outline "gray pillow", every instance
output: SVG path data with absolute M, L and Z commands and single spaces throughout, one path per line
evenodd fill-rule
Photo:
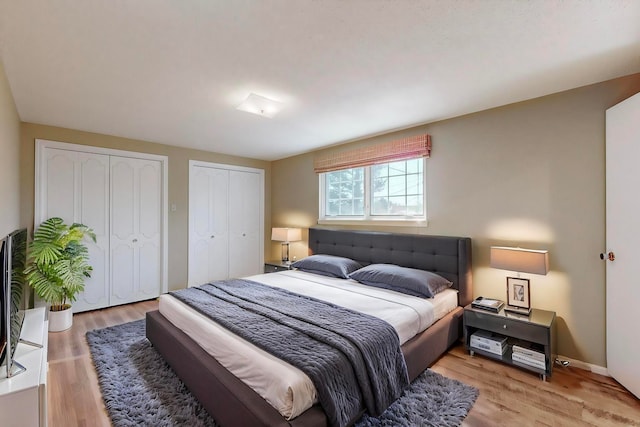
M 431 298 L 439 292 L 452 286 L 452 282 L 432 272 L 410 268 L 389 264 L 371 264 L 352 273 L 349 277 L 357 281 L 366 285 L 392 290 L 414 296 Z
M 347 258 L 329 255 L 317 254 L 319 255 L 312 255 L 297 261 L 292 264 L 293 267 L 302 271 L 309 272 L 326 276 L 348 279 L 350 273 L 362 268 L 362 265 L 355 261 Z

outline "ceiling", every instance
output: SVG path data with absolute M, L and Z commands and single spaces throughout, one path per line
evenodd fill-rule
M 640 71 L 640 0 L 398 0 L 0 0 L 0 54 L 21 120 L 265 160 L 275 160 L 330 145 L 499 106 L 618 77 Z M 271 120 L 235 109 L 252 92 L 283 103 L 283 110 Z

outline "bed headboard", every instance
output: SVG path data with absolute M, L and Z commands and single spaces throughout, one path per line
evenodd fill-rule
M 309 228 L 309 248 L 310 254 L 325 254 L 346 257 L 357 261 L 364 265 L 375 263 L 387 263 L 434 272 L 453 282 L 453 287 L 459 291 L 459 305 L 464 306 L 471 302 L 473 294 L 471 268 L 471 239 L 464 237 L 437 236 L 365 231 L 323 229 L 319 228 Z

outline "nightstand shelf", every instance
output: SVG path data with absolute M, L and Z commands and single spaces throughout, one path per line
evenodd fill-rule
M 276 260 L 274 261 L 266 261 L 264 264 L 264 273 L 270 273 L 287 270 L 292 270 L 292 263 L 288 262 L 284 262 L 280 260 Z
M 539 374 L 543 380 L 552 375 L 553 365 L 556 353 L 555 344 L 555 312 L 543 310 L 533 309 L 529 316 L 518 315 L 507 313 L 503 310 L 497 313 L 474 308 L 469 305 L 464 309 L 464 340 L 466 349 L 473 355 L 477 354 Z M 512 360 L 512 347 L 513 343 L 525 343 L 534 344 L 545 350 L 545 369 L 535 367 Z M 470 346 L 471 335 L 480 330 L 491 332 L 507 337 L 507 348 L 505 354 L 499 355 Z

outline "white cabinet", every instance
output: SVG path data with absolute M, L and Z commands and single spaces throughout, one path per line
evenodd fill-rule
M 22 365 L 27 370 L 7 380 L 5 365 L 0 371 L 0 427 L 30 427 L 34 426 L 47 427 L 47 393 L 46 389 L 47 381 L 47 370 L 48 328 L 43 307 L 26 311 L 21 335 L 21 339 L 42 345 L 42 348 L 20 342 L 17 346 L 14 355 L 14 360 Z
M 166 244 L 167 226 L 166 179 L 167 157 L 40 140 L 36 141 L 36 197 L 34 222 L 36 226 L 46 219 L 55 216 L 60 217 L 68 223 L 79 222 L 91 227 L 96 233 L 97 243 L 88 242 L 92 275 L 85 283 L 85 289 L 73 304 L 74 313 L 156 297 L 167 290 Z
M 189 200 L 189 286 L 194 286 L 211 281 L 262 273 L 264 246 L 264 170 L 201 162 L 190 161 Z

